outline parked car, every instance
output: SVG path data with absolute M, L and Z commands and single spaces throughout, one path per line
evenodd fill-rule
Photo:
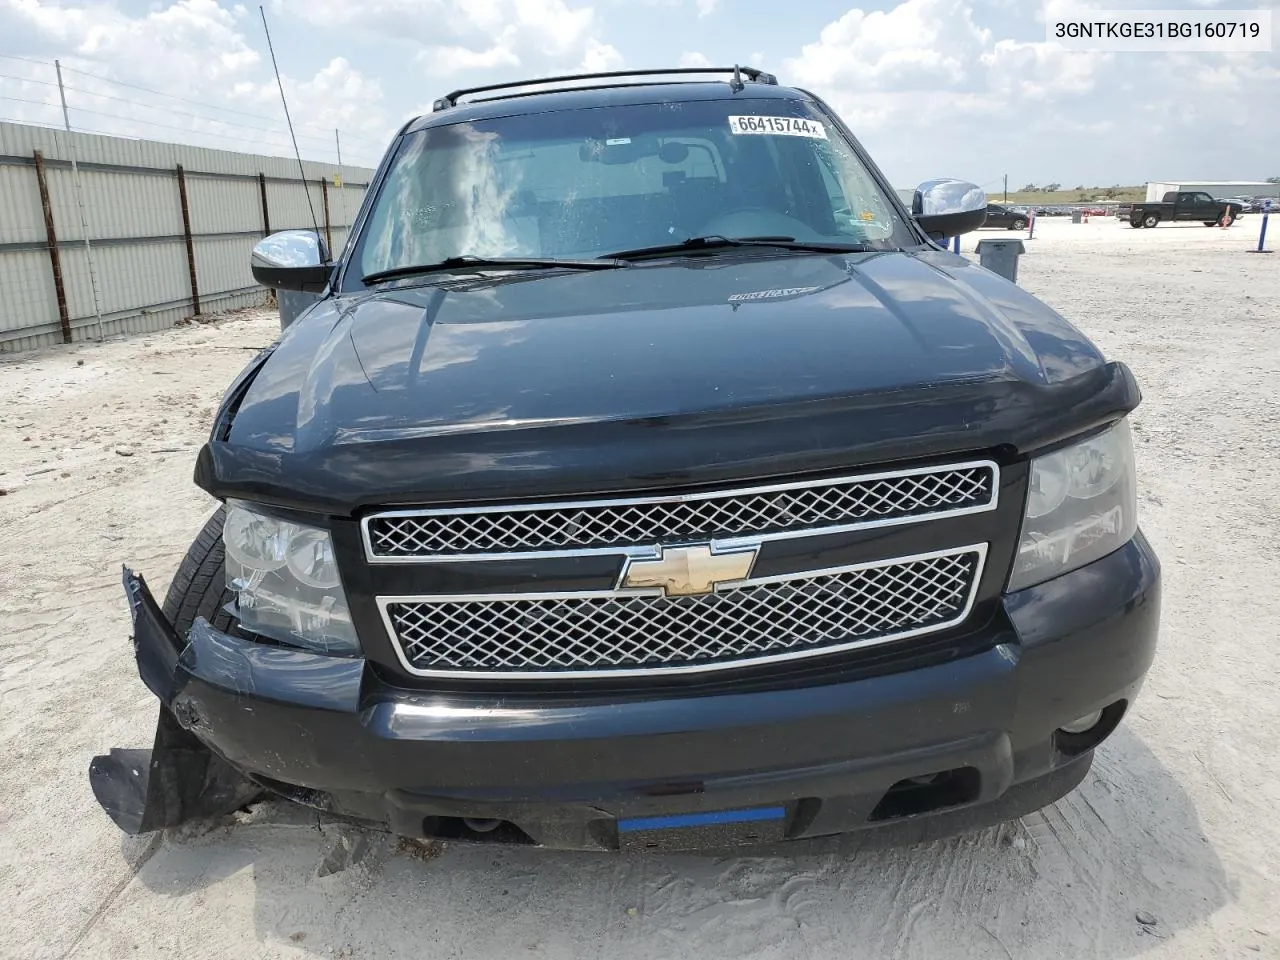
M 1241 204 L 1234 202 L 1217 200 L 1204 191 L 1170 192 L 1164 194 L 1163 200 L 1158 203 L 1148 202 L 1131 204 L 1129 222 L 1131 226 L 1151 228 L 1168 221 L 1201 221 L 1206 226 L 1218 226 L 1224 219 L 1229 227 L 1241 214 Z
M 120 827 L 136 834 L 230 811 L 265 792 L 401 834 L 591 850 L 715 848 L 886 827 L 940 834 L 1021 815 L 1072 790 L 1133 703 L 1155 651 L 1160 565 L 1136 523 L 1136 481 L 1128 415 L 1140 401 L 1135 377 L 1034 296 L 942 246 L 986 217 L 984 191 L 960 180 L 926 181 L 905 207 L 845 124 L 822 100 L 759 71 L 734 68 L 723 82 L 678 82 L 666 74 L 601 75 L 450 93 L 398 132 L 363 201 L 343 251 L 329 251 L 317 231 L 283 231 L 258 242 L 251 269 L 262 285 L 318 296 L 229 386 L 195 463 L 195 483 L 220 501 L 159 603 L 139 572 L 123 572 L 139 675 L 161 704 L 153 750 L 110 750 L 89 767 L 94 794 Z
M 1000 204 L 988 203 L 987 208 L 987 215 L 984 227 L 996 227 L 1004 229 L 1021 230 L 1026 229 L 1028 220 L 1026 214 L 1009 207 Z
M 1254 209 L 1252 201 L 1245 198 L 1231 197 L 1225 198 L 1215 198 L 1221 203 L 1239 204 L 1241 213 L 1249 213 Z

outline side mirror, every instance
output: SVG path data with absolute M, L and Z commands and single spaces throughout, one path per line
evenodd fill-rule
M 987 200 L 985 192 L 979 187 L 969 182 L 950 179 L 934 179 L 920 184 L 913 196 L 911 212 L 915 220 L 931 238 L 942 240 L 972 231 L 982 226 L 987 217 Z
M 251 256 L 251 269 L 254 279 L 262 285 L 281 290 L 321 293 L 328 284 L 332 269 L 326 244 L 316 232 L 308 230 L 289 230 L 272 234 L 256 243 Z

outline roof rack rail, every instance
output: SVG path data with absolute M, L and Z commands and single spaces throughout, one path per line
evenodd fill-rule
M 754 68 L 736 65 L 732 67 L 694 67 L 659 70 L 633 70 L 567 75 L 524 81 L 503 83 L 456 90 L 434 101 L 433 111 L 439 111 L 455 107 L 460 97 L 481 93 L 572 81 L 632 77 L 727 73 L 734 75 L 732 82 L 736 89 L 742 89 L 741 75 L 745 75 L 752 81 L 777 86 L 776 76 Z

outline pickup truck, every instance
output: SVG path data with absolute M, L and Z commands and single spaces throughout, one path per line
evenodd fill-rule
M 1243 205 L 1238 202 L 1218 200 L 1203 191 L 1171 192 L 1164 193 L 1162 202 L 1133 203 L 1129 208 L 1129 224 L 1135 228 L 1152 228 L 1165 221 L 1199 221 L 1210 227 L 1220 225 L 1225 217 L 1228 227 L 1243 213 Z
M 265 792 L 404 836 L 603 851 L 707 849 L 889 827 L 929 838 L 1029 813 L 1072 790 L 1134 702 L 1156 649 L 1160 564 L 1137 524 L 1137 483 L 1128 416 L 1141 399 L 1133 374 L 1031 293 L 944 248 L 947 238 L 977 229 L 988 215 L 984 191 L 960 180 L 927 180 L 905 206 L 841 119 L 821 99 L 756 70 L 734 68 L 723 81 L 681 81 L 633 72 L 539 81 L 546 89 L 511 97 L 504 86 L 451 92 L 396 134 L 342 250 L 330 252 L 318 231 L 284 231 L 258 241 L 251 270 L 264 287 L 320 294 L 228 388 L 195 465 L 194 482 L 220 501 L 161 600 L 136 572 L 124 571 L 139 676 L 159 701 L 153 750 L 115 749 L 93 759 L 89 780 L 102 807 L 130 834 L 227 814 Z

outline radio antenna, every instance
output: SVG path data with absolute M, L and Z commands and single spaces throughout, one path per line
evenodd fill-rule
M 303 187 L 315 232 L 319 239 L 320 233 L 314 206 L 306 180 L 304 168 L 289 111 L 286 98 L 271 39 L 264 8 L 259 6 L 269 51 L 283 106 L 286 119 L 299 168 L 300 180 Z

